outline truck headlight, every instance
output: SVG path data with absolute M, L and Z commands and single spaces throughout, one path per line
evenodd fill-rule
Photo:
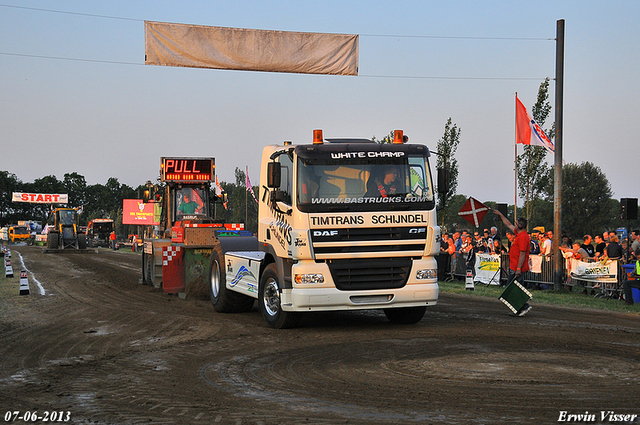
M 294 278 L 297 284 L 315 284 L 324 283 L 324 278 L 323 274 L 319 273 L 310 273 L 308 274 L 296 274 Z
M 431 279 L 436 279 L 437 277 L 437 270 L 435 269 L 425 269 L 421 270 L 418 270 L 416 274 L 416 279 L 420 280 Z

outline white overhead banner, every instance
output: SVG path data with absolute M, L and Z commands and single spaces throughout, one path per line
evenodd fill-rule
M 256 71 L 343 75 L 358 75 L 358 35 L 351 35 L 243 29 L 222 27 L 191 25 L 145 21 L 145 64 L 171 66 Z
M 68 204 L 68 194 L 51 194 L 29 193 L 24 193 L 12 192 L 12 201 L 15 202 L 38 203 L 53 203 Z

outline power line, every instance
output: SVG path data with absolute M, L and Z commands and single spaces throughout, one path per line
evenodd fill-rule
M 536 81 L 540 81 L 546 78 L 526 77 L 466 77 L 462 76 L 458 77 L 448 76 L 411 76 L 391 75 L 359 74 L 358 77 L 367 78 L 409 79 L 453 80 L 505 80 Z M 61 57 L 41 55 L 21 54 L 4 52 L 0 52 L 1 55 L 32 58 L 41 59 L 48 59 L 68 61 L 102 63 L 127 65 L 146 66 L 142 63 L 119 61 L 75 58 Z M 226 70 L 230 72 L 234 70 Z
M 381 34 L 359 34 L 360 37 L 372 37 L 395 38 L 408 38 L 431 39 L 450 39 L 473 40 L 489 40 L 494 41 L 498 40 L 513 41 L 555 41 L 555 38 L 529 37 L 494 37 L 472 36 L 447 36 L 425 35 L 403 35 Z
M 89 17 L 94 17 L 108 19 L 114 19 L 131 21 L 144 22 L 144 20 L 132 18 L 117 17 L 113 16 L 93 14 L 57 10 L 40 8 L 29 7 L 12 5 L 0 4 L 1 7 L 13 8 L 20 9 L 36 11 L 54 13 L 73 15 Z
M 103 63 L 115 64 L 134 65 L 145 65 L 141 63 L 118 61 L 100 60 L 94 59 L 72 58 L 41 55 L 23 54 L 3 52 L 0 52 L 0 55 L 23 57 L 42 59 L 50 59 L 68 61 L 88 62 Z
M 526 77 L 466 77 L 462 76 L 458 77 L 448 76 L 411 76 L 389 75 L 360 74 L 359 74 L 358 77 L 377 78 L 409 79 L 422 79 L 445 80 L 523 80 L 538 81 L 543 80 L 546 78 Z
M 498 40 L 515 41 L 554 41 L 556 38 L 528 37 L 498 37 L 476 36 L 449 36 L 427 35 L 408 35 L 386 34 L 359 34 L 360 37 L 397 38 L 439 39 L 481 40 L 485 40 L 494 41 Z M 144 19 L 131 18 L 94 14 L 39 8 L 12 5 L 0 4 L 0 7 L 4 7 L 44 12 L 65 14 L 89 17 L 93 17 L 107 19 L 114 19 L 140 22 L 144 22 Z

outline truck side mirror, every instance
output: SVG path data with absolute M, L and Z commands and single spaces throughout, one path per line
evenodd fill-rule
M 442 194 L 443 198 L 449 191 L 449 170 L 445 168 L 439 168 L 438 171 L 438 193 Z
M 281 202 L 286 203 L 290 203 L 290 199 L 287 198 L 289 198 L 284 191 L 278 190 L 273 190 L 275 191 L 271 191 L 270 200 L 273 203 Z
M 281 176 L 281 164 L 278 162 L 269 162 L 267 165 L 267 186 L 270 188 L 277 188 L 280 186 Z

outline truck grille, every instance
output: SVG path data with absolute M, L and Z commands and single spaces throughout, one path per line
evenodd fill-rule
M 414 227 L 346 228 L 332 229 L 315 229 L 311 230 L 313 251 L 317 260 L 364 258 L 379 258 L 383 256 L 398 257 L 411 257 L 422 256 L 425 248 L 427 233 L 427 227 Z
M 327 261 L 331 274 L 337 289 L 342 290 L 358 290 L 389 289 L 402 288 L 407 282 L 412 263 L 411 258 L 377 258 L 375 259 L 359 259 L 333 260 Z

